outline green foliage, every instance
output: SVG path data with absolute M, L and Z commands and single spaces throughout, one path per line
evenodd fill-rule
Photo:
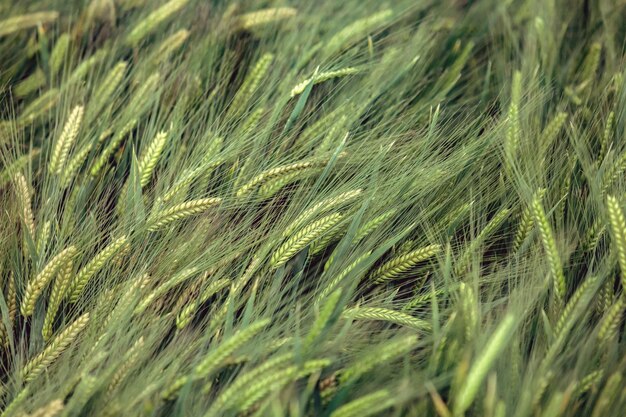
M 626 4 L 622 1 L 550 0 L 408 0 L 282 1 L 128 0 L 0 1 L 0 416 L 268 416 L 597 417 L 622 415 L 625 409 L 626 211 L 626 56 L 624 49 Z

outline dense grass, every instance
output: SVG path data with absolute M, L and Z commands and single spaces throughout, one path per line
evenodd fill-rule
M 0 1 L 0 122 L 1 416 L 367 416 L 622 416 L 626 407 L 626 340 L 623 317 L 626 306 L 626 176 L 626 2 L 618 0 L 346 0 L 228 1 L 174 0 Z

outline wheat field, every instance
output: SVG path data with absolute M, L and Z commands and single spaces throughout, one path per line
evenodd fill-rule
M 365 416 L 502 417 L 623 417 L 626 411 L 626 3 L 621 0 L 0 0 L 0 417 L 109 416 L 184 416 L 361 417 Z

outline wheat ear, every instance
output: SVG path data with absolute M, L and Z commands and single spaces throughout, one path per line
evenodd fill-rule
M 53 174 L 60 175 L 66 164 L 69 151 L 74 143 L 79 131 L 82 122 L 84 111 L 84 107 L 80 105 L 74 108 L 70 114 L 65 124 L 62 132 L 54 147 L 48 168 L 50 173 Z
M 85 287 L 91 278 L 104 267 L 105 264 L 124 246 L 128 244 L 128 237 L 123 235 L 110 243 L 102 250 L 90 261 L 80 269 L 71 283 L 67 293 L 71 303 L 77 302 Z
M 69 33 L 62 33 L 57 39 L 50 55 L 48 64 L 50 71 L 52 75 L 56 75 L 58 73 L 65 61 L 67 53 L 68 52 L 71 38 Z
M 623 296 L 616 300 L 616 301 L 608 310 L 602 319 L 599 324 L 599 330 L 597 335 L 597 339 L 601 344 L 606 344 L 616 332 L 620 322 L 624 309 L 625 303 Z
M 53 330 L 52 328 L 58 310 L 68 288 L 72 278 L 73 267 L 73 263 L 71 259 L 68 259 L 63 267 L 60 268 L 50 294 L 45 318 L 42 330 L 42 337 L 47 341 L 52 335 Z
M 59 14 L 57 11 L 46 11 L 44 12 L 39 12 L 16 16 L 0 21 L 0 38 L 18 31 L 53 22 L 58 18 Z
M 102 169 L 108 162 L 111 156 L 119 146 L 126 136 L 126 135 L 130 133 L 137 123 L 137 119 L 133 119 L 125 124 L 120 131 L 115 134 L 115 135 L 103 150 L 99 157 L 94 163 L 91 168 L 90 173 L 92 177 L 97 177 Z
M 325 298 L 336 289 L 345 278 L 348 275 L 358 266 L 366 259 L 371 255 L 372 251 L 366 251 L 349 265 L 345 268 L 325 287 L 323 289 L 316 298 L 315 304 L 318 304 L 321 300 Z M 365 272 L 366 271 L 362 271 L 361 274 Z M 325 266 L 326 269 L 326 263 Z
M 367 307 L 355 307 L 346 309 L 342 314 L 342 317 L 353 320 L 375 320 L 393 323 L 401 325 L 422 331 L 431 329 L 431 325 L 429 323 L 405 313 L 385 308 Z
M 382 389 L 372 393 L 362 396 L 339 407 L 330 414 L 330 417 L 359 417 L 377 414 L 393 405 L 393 398 L 387 390 Z
M 89 119 L 97 115 L 105 106 L 122 81 L 126 72 L 128 65 L 126 61 L 120 61 L 113 67 L 101 82 L 99 86 L 93 95 L 95 101 L 88 108 L 90 116 Z
M 20 156 L 7 166 L 0 172 L 0 186 L 2 186 L 11 180 L 18 173 L 24 169 L 33 158 L 40 154 L 40 148 L 34 148 L 28 153 Z
M 289 383 L 303 377 L 319 371 L 324 368 L 330 365 L 331 361 L 327 359 L 315 359 L 304 362 L 301 366 L 291 366 L 281 371 L 272 372 L 262 376 L 244 389 L 241 395 L 232 406 L 240 412 L 244 413 L 249 411 L 253 406 L 272 391 L 277 391 Z M 225 408 L 231 408 L 227 403 Z
M 208 376 L 218 367 L 222 364 L 223 360 L 231 354 L 237 349 L 246 343 L 266 327 L 270 323 L 270 319 L 263 319 L 251 324 L 244 328 L 239 330 L 217 347 L 214 351 L 210 353 L 199 363 L 195 367 L 192 374 L 194 379 L 203 378 Z
M 3 411 L 1 412 L 0 417 L 10 417 L 14 416 L 16 411 L 18 411 L 18 407 L 20 407 L 23 401 L 31 394 L 31 389 L 28 385 L 23 388 L 19 392 L 8 404 L 4 403 L 5 407 Z
M 618 200 L 613 196 L 609 196 L 607 199 L 607 203 L 610 223 L 613 234 L 613 242 L 617 251 L 620 270 L 620 275 L 623 289 L 626 290 L 626 221 Z
M 247 75 L 232 101 L 227 114 L 226 119 L 234 118 L 240 114 L 248 104 L 250 100 L 268 71 L 274 59 L 274 54 L 266 53 L 257 62 Z
M 140 358 L 141 349 L 144 347 L 144 338 L 140 337 L 126 353 L 125 359 L 111 378 L 111 381 L 107 389 L 107 397 L 112 398 L 115 390 L 133 368 Z
M 35 225 L 32 207 L 32 200 L 30 186 L 23 174 L 19 173 L 15 175 L 14 180 L 17 196 L 21 206 L 22 212 L 22 220 L 32 239 L 35 239 Z
M 508 343 L 511 334 L 515 328 L 516 324 L 516 320 L 512 314 L 509 314 L 503 318 L 498 326 L 491 336 L 485 347 L 472 365 L 464 382 L 457 395 L 455 403 L 454 410 L 458 415 L 462 415 L 470 406 L 473 402 L 487 374 Z
M 552 230 L 543 209 L 539 193 L 533 200 L 532 206 L 533 217 L 535 222 L 538 227 L 543 245 L 547 256 L 550 269 L 554 282 L 554 290 L 558 301 L 562 302 L 564 298 L 566 290 L 566 284 L 561 262 Z
M 242 29 L 249 29 L 277 21 L 286 19 L 294 16 L 298 13 L 296 9 L 289 7 L 277 7 L 275 8 L 268 8 L 244 14 L 237 16 L 238 24 Z
M 299 162 L 270 169 L 265 171 L 251 179 L 249 182 L 243 185 L 237 190 L 236 195 L 238 197 L 242 197 L 248 194 L 257 187 L 269 181 L 277 179 L 291 174 L 297 172 L 322 165 L 326 165 L 326 161 L 307 161 Z
M 164 294 L 171 289 L 187 281 L 194 276 L 201 272 L 201 269 L 197 267 L 189 267 L 177 273 L 169 279 L 158 286 L 142 299 L 134 310 L 133 314 L 137 315 L 143 312 L 147 308 L 160 296 Z
M 610 415 L 610 406 L 618 397 L 619 392 L 623 386 L 623 374 L 619 371 L 615 371 L 608 379 L 603 389 L 599 394 L 593 410 L 590 417 L 601 417 Z
M 137 46 L 144 38 L 150 34 L 164 21 L 174 14 L 181 10 L 188 2 L 188 0 L 171 0 L 151 13 L 136 25 L 126 37 L 126 44 L 133 46 Z
M 45 287 L 59 270 L 77 254 L 77 250 L 75 246 L 70 246 L 61 252 L 53 258 L 48 263 L 36 277 L 31 281 L 28 284 L 23 297 L 21 307 L 21 312 L 25 317 L 29 316 L 33 313 L 37 299 L 43 291 Z
M 566 325 L 567 320 L 570 319 L 572 313 L 578 304 L 580 300 L 588 296 L 588 292 L 594 288 L 594 286 L 598 279 L 596 276 L 590 276 L 585 279 L 583 283 L 579 286 L 565 306 L 560 315 L 554 330 L 554 333 L 558 339 Z
M 597 385 L 604 375 L 604 370 L 600 369 L 587 374 L 581 380 L 576 382 L 575 387 L 573 394 L 574 397 L 577 397 L 583 394 L 589 390 L 595 385 Z
M 140 159 L 138 165 L 140 183 L 141 187 L 145 187 L 149 181 L 152 175 L 152 173 L 161 155 L 166 144 L 169 133 L 167 132 L 159 132 L 145 150 Z
M 302 94 L 306 88 L 310 84 L 318 84 L 334 78 L 339 78 L 360 73 L 361 69 L 353 67 L 348 67 L 341 69 L 332 71 L 328 71 L 319 73 L 312 77 L 305 80 L 298 84 L 291 90 L 290 95 L 292 97 Z
M 58 89 L 52 88 L 34 100 L 27 106 L 23 110 L 18 120 L 20 124 L 28 125 L 54 107 L 57 103 L 59 99 L 60 93 Z
M 322 212 L 331 210 L 339 206 L 346 204 L 359 197 L 363 191 L 362 189 L 356 189 L 331 197 L 325 199 L 315 204 L 311 207 L 303 212 L 288 226 L 287 226 L 283 232 L 283 237 L 286 237 L 292 234 L 296 229 L 300 227 L 314 216 Z
M 441 252 L 441 245 L 436 244 L 434 245 L 430 245 L 407 253 L 401 256 L 392 259 L 384 264 L 373 273 L 372 280 L 377 284 L 398 278 L 399 276 L 408 271 L 421 262 L 426 261 Z
M 393 16 L 392 10 L 387 9 L 362 19 L 358 20 L 347 26 L 332 37 L 324 47 L 324 52 L 328 55 L 333 54 L 347 44 L 365 36 L 377 27 L 388 20 Z
M 612 138 L 613 134 L 613 128 L 615 119 L 615 115 L 614 111 L 611 111 L 608 116 L 607 119 L 604 131 L 601 142 L 600 157 L 604 157 L 611 143 Z
M 69 76 L 64 86 L 64 90 L 68 88 L 73 84 L 82 81 L 99 62 L 105 58 L 108 53 L 107 49 L 103 48 L 97 51 L 87 59 L 83 60 Z
M 61 184 L 63 188 L 67 188 L 70 184 L 74 177 L 85 161 L 87 157 L 93 146 L 93 143 L 88 143 L 73 156 L 69 161 L 62 175 Z
M 564 112 L 558 112 L 554 117 L 543 130 L 540 136 L 539 145 L 542 150 L 541 155 L 543 155 L 545 150 L 550 146 L 561 130 L 568 118 L 568 114 Z
M 190 381 L 208 377 L 223 364 L 225 358 L 226 358 L 260 332 L 270 323 L 270 319 L 264 319 L 253 323 L 244 328 L 239 330 L 217 347 L 195 366 L 191 374 L 179 378 L 161 395 L 165 398 L 172 398 L 180 388 Z
M 518 228 L 514 239 L 513 250 L 515 252 L 517 252 L 526 238 L 532 231 L 534 226 L 533 215 L 530 207 L 525 207 L 522 212 L 520 219 Z M 541 188 L 538 192 L 539 199 L 542 199 L 545 194 L 546 190 Z
M 148 222 L 148 231 L 156 231 L 168 225 L 173 222 L 198 214 L 204 212 L 210 208 L 220 204 L 223 199 L 216 197 L 211 198 L 206 198 L 189 201 L 175 205 L 168 209 L 160 211 L 150 217 L 152 218 Z
M 506 140 L 506 147 L 512 157 L 520 143 L 520 135 L 521 129 L 519 112 L 521 101 L 521 73 L 517 70 L 513 76 L 511 91 L 511 100 L 508 112 L 508 128 Z
M 89 313 L 85 313 L 72 323 L 51 341 L 49 345 L 38 355 L 26 364 L 22 371 L 22 375 L 27 382 L 35 379 L 49 367 L 76 338 L 89 322 Z
M 403 355 L 407 354 L 414 349 L 417 343 L 418 339 L 416 335 L 407 336 L 388 341 L 378 346 L 362 357 L 357 359 L 354 363 L 341 372 L 339 378 L 340 383 L 355 382 L 363 375 L 380 365 L 391 361 Z
M 343 218 L 342 213 L 334 213 L 307 225 L 296 233 L 276 250 L 272 256 L 270 262 L 271 267 L 275 269 L 283 265 L 296 254 L 313 242 L 325 234 L 339 223 Z
M 199 306 L 215 294 L 225 288 L 230 284 L 230 280 L 226 279 L 221 279 L 211 283 L 200 295 L 197 299 L 185 306 L 177 316 L 176 321 L 176 325 L 179 330 L 187 326 L 193 318 Z

